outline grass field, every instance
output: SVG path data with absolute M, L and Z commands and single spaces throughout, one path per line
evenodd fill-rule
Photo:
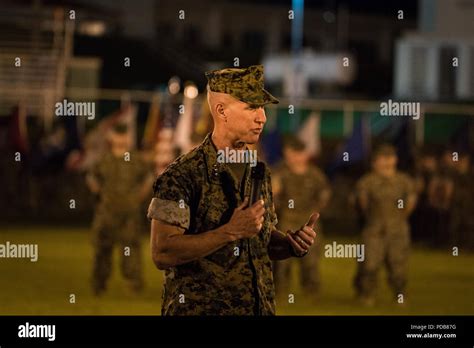
M 39 247 L 39 258 L 37 262 L 31 262 L 26 259 L 0 259 L 0 314 L 5 315 L 160 315 L 162 275 L 152 264 L 148 250 L 148 240 L 145 236 L 142 245 L 145 271 L 146 289 L 141 296 L 133 296 L 126 291 L 119 273 L 117 254 L 115 256 L 114 268 L 108 291 L 102 298 L 94 298 L 90 288 L 90 276 L 92 265 L 92 251 L 88 229 L 79 228 L 29 228 L 11 227 L 0 229 L 0 243 L 37 243 Z M 354 301 L 352 284 L 352 280 L 356 267 L 356 262 L 352 259 L 333 259 L 323 258 L 321 263 L 322 289 L 319 299 L 313 300 L 303 296 L 294 281 L 295 304 L 290 304 L 280 300 L 277 305 L 277 314 L 286 315 L 440 315 L 474 315 L 474 254 L 463 254 L 462 249 L 459 256 L 452 256 L 449 249 L 435 251 L 416 247 L 411 254 L 408 290 L 409 302 L 404 308 L 392 302 L 392 295 L 387 286 L 384 273 L 379 275 L 378 303 L 374 308 L 365 308 Z M 69 303 L 71 293 L 75 295 L 76 304 Z M 347 242 L 350 240 L 334 238 L 338 242 Z M 327 242 L 332 242 L 333 238 L 327 237 Z

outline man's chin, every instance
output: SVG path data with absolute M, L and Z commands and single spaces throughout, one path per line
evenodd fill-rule
M 257 133 L 252 132 L 248 137 L 248 141 L 245 143 L 250 144 L 254 144 L 258 142 L 261 134 L 261 132 Z
M 242 136 L 239 141 L 245 144 L 249 144 L 251 145 L 255 144 L 259 141 L 260 135 L 262 133 L 255 134 L 257 133 L 251 133 L 244 136 Z
M 250 136 L 246 142 L 246 143 L 251 145 L 255 144 L 259 141 L 259 137 L 261 136 L 258 135 L 254 135 Z

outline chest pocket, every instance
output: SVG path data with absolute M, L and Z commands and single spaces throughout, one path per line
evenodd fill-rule
M 228 244 L 223 247 L 215 252 L 205 257 L 205 258 L 213 263 L 218 265 L 225 270 L 227 270 L 231 268 L 241 260 L 242 253 L 244 252 L 241 240 L 235 241 Z
M 203 194 L 198 211 L 198 216 L 197 220 L 201 222 L 197 232 L 204 232 L 215 229 L 227 223 L 230 219 L 232 215 L 236 204 L 233 200 L 233 197 L 228 194 L 231 192 L 223 192 L 223 185 L 213 183 L 207 187 Z M 225 269 L 231 268 L 239 259 L 242 252 L 241 241 L 239 240 L 228 244 L 204 258 L 209 261 Z
M 205 257 L 208 260 L 226 269 L 232 267 L 239 259 L 242 252 L 241 239 L 227 244 L 213 253 Z M 234 209 L 219 208 L 223 201 L 220 202 L 215 202 L 215 205 L 209 208 L 206 213 L 204 218 L 203 231 L 208 230 L 212 230 L 217 228 L 228 222 Z

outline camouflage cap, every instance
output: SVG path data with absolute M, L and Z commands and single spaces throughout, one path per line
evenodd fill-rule
M 264 89 L 263 74 L 263 65 L 255 65 L 247 68 L 225 68 L 225 69 L 209 71 L 205 73 L 211 91 L 229 94 L 235 98 L 251 105 L 260 106 L 272 103 L 274 104 L 279 103 L 278 99 L 273 96 L 267 91 Z

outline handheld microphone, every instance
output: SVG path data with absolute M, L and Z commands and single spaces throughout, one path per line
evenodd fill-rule
M 263 162 L 257 162 L 256 166 L 252 168 L 251 177 L 251 181 L 250 198 L 249 206 L 253 205 L 254 203 L 260 199 L 262 185 L 264 177 L 265 170 L 265 166 Z

